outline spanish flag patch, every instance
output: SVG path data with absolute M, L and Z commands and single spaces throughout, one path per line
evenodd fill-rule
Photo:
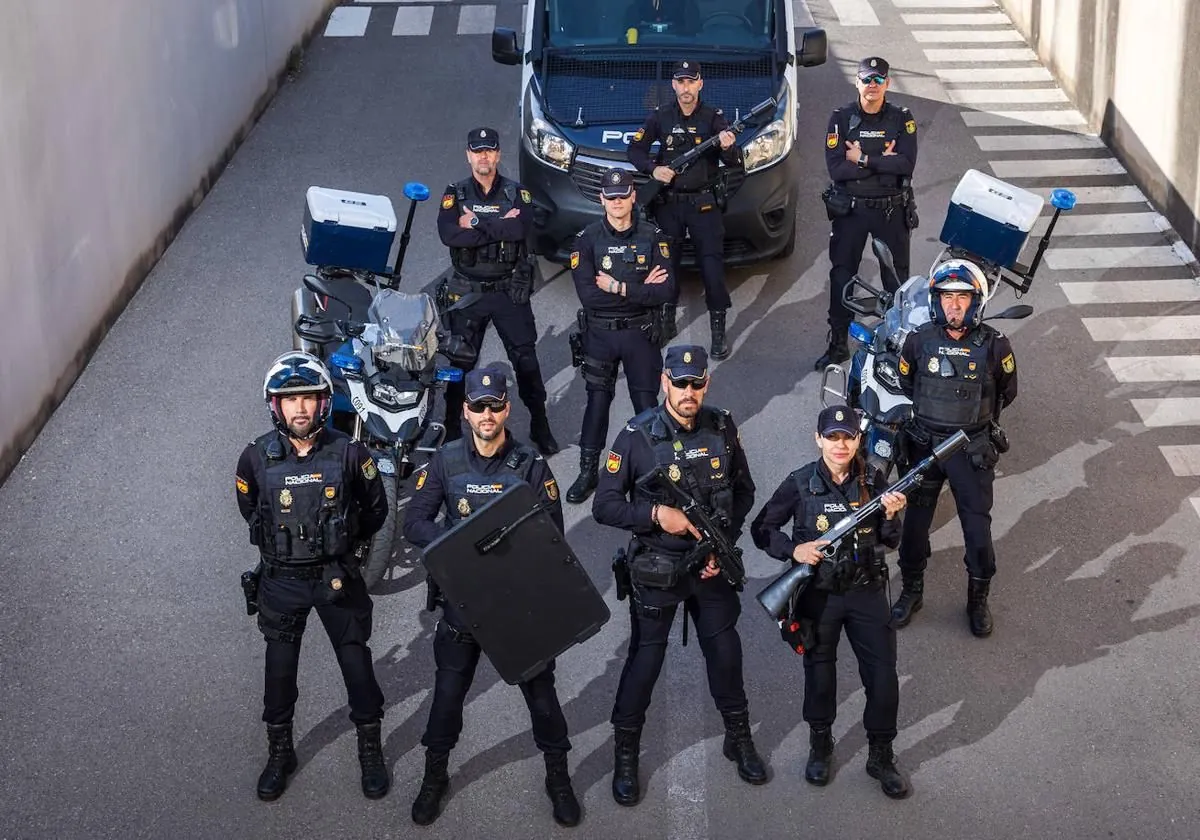
M 1001 363 L 1003 371 L 1008 374 L 1012 374 L 1015 370 L 1015 360 L 1013 354 L 1010 353 L 1002 359 Z
M 576 251 L 571 253 L 570 258 L 570 267 L 572 270 L 578 267 L 580 260 L 580 252 Z
M 836 149 L 838 142 L 838 137 L 837 133 L 828 133 L 827 136 L 826 145 L 828 149 Z
M 453 207 L 455 203 L 455 196 L 452 194 L 444 194 L 441 204 L 442 209 L 449 209 Z
M 907 376 L 910 370 L 910 366 L 908 362 L 904 357 L 900 357 L 898 365 L 898 368 L 901 375 Z
M 606 468 L 609 473 L 613 474 L 617 473 L 620 469 L 622 458 L 620 454 L 610 450 L 606 462 Z

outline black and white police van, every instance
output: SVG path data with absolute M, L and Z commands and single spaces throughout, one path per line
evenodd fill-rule
M 519 180 L 532 192 L 535 208 L 534 252 L 558 262 L 565 261 L 573 235 L 602 214 L 599 198 L 601 172 L 614 166 L 632 169 L 626 158 L 627 144 L 652 109 L 675 98 L 670 83 L 673 63 L 685 58 L 700 62 L 704 83 L 701 100 L 722 110 L 730 123 L 770 96 L 779 102 L 773 117 L 739 135 L 745 167 L 722 169 L 728 197 L 725 219 L 725 255 L 727 264 L 745 264 L 789 254 L 794 246 L 800 160 L 792 152 L 797 133 L 797 68 L 824 64 L 827 38 L 821 28 L 795 32 L 791 0 L 529 0 L 525 12 L 523 50 L 513 29 L 496 28 L 492 37 L 492 58 L 501 64 L 521 65 Z M 691 243 L 684 243 L 683 262 L 692 263 Z M 634 177 L 639 185 L 647 179 L 640 173 Z

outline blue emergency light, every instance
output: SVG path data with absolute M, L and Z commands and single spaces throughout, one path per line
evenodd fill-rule
M 463 380 L 464 373 L 461 369 L 453 367 L 448 368 L 438 368 L 435 375 L 436 381 L 453 382 L 459 382 Z

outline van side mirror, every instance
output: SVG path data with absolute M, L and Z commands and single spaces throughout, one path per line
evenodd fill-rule
M 497 27 L 493 30 L 491 42 L 491 51 L 493 60 L 498 63 L 508 65 L 517 65 L 521 63 L 522 57 L 518 44 L 516 31 L 510 28 L 502 27 Z
M 799 51 L 798 64 L 803 67 L 811 67 L 825 64 L 827 57 L 827 39 L 826 32 L 820 28 L 809 28 L 802 33 Z

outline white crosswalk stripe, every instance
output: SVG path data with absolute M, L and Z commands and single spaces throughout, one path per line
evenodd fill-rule
M 816 26 L 815 20 L 809 7 L 806 0 L 793 0 L 792 5 L 793 9 L 794 27 L 802 29 Z
M 1200 445 L 1169 445 L 1158 447 L 1176 476 L 1195 476 L 1200 475 Z
M 997 62 L 1025 62 L 1037 60 L 1037 56 L 1029 47 L 1004 47 L 1002 48 L 930 48 L 923 50 L 927 60 L 935 63 L 940 62 L 967 62 L 974 63 Z
M 1136 213 L 1072 214 L 1060 216 L 1054 231 L 1054 236 L 1102 236 L 1126 234 L 1159 234 L 1166 228 L 1166 222 L 1159 214 L 1149 211 Z M 1048 224 L 1048 216 L 1036 223 L 1033 231 L 1034 235 L 1041 236 Z
M 458 5 L 452 0 L 343 0 L 357 4 L 334 7 L 323 33 L 327 37 L 364 37 L 371 28 L 387 26 L 394 37 L 417 37 L 431 35 L 435 15 L 452 15 L 456 17 L 455 32 L 460 36 L 489 35 L 495 26 L 497 10 L 496 4 Z M 524 16 L 524 6 L 521 6 L 521 20 Z M 794 0 L 802 5 L 805 0 Z
M 948 29 L 946 30 L 916 30 L 912 32 L 914 39 L 920 43 L 948 42 L 953 43 L 1003 43 L 1020 42 L 1024 40 L 1020 33 L 1015 30 L 976 30 Z
M 1025 82 L 1053 82 L 1053 77 L 1045 67 L 997 67 L 936 69 L 936 75 L 944 82 L 954 84 L 966 83 L 995 82 L 999 83 L 1008 82 L 1016 83 Z
M 1080 205 L 1105 204 L 1146 203 L 1146 198 L 1136 186 L 1102 186 L 1096 187 L 1083 186 L 1071 188 L 1076 196 Z
M 432 6 L 412 6 L 410 7 L 402 7 L 396 10 L 392 31 L 393 36 L 421 36 L 428 35 L 431 29 L 434 9 Z
M 1075 109 L 1049 109 L 1044 110 L 963 111 L 961 115 L 967 127 L 1005 127 L 1027 125 L 1060 128 L 1075 127 L 1086 129 L 1086 119 Z
M 948 92 L 953 102 L 957 104 L 988 103 L 1023 104 L 1064 103 L 1070 101 L 1059 88 L 973 88 L 951 88 Z
M 1096 282 L 1064 282 L 1059 284 L 1069 302 L 1074 305 L 1132 303 L 1200 302 L 1200 283 L 1193 279 L 1180 278 L 1160 280 L 1108 280 Z
M 842 26 L 876 26 L 880 23 L 877 15 L 869 0 L 828 0 Z
M 895 6 L 902 9 L 919 8 L 959 9 L 966 8 L 996 8 L 995 0 L 891 0 Z
M 1009 18 L 1002 12 L 981 12 L 971 13 L 922 13 L 902 14 L 902 20 L 909 25 L 933 26 L 942 25 L 971 26 L 987 25 L 1010 24 Z
M 1160 399 L 1132 399 L 1131 403 L 1147 427 L 1185 426 L 1200 425 L 1200 398 L 1162 398 Z
M 1105 360 L 1117 381 L 1123 383 L 1152 382 L 1187 382 L 1200 381 L 1200 356 L 1194 355 L 1185 356 L 1156 356 L 1110 357 Z
M 1114 158 L 1084 158 L 1082 159 L 1043 159 L 990 161 L 989 165 L 998 178 L 1007 179 L 1120 175 L 1125 173 L 1124 167 Z
M 1183 265 L 1178 253 L 1170 246 L 1128 247 L 1069 248 L 1051 248 L 1045 255 L 1046 264 L 1053 269 L 1107 269 L 1123 267 L 1137 268 L 1142 267 L 1166 267 Z
M 1023 152 L 1082 149 L 1106 149 L 1104 142 L 1098 136 L 1081 134 L 1057 134 L 1023 135 L 1000 134 L 998 135 L 976 135 L 975 139 L 981 150 L 989 152 L 999 151 L 1010 152 Z
M 350 7 L 343 6 L 333 9 L 324 31 L 324 35 L 328 37 L 358 37 L 364 35 L 370 19 L 372 9 L 364 7 Z
M 1200 316 L 1120 316 L 1081 319 L 1094 341 L 1168 341 L 1189 340 L 1200 341 Z
M 458 35 L 481 34 L 490 34 L 495 26 L 496 7 L 492 5 L 469 5 L 461 8 L 457 31 Z

